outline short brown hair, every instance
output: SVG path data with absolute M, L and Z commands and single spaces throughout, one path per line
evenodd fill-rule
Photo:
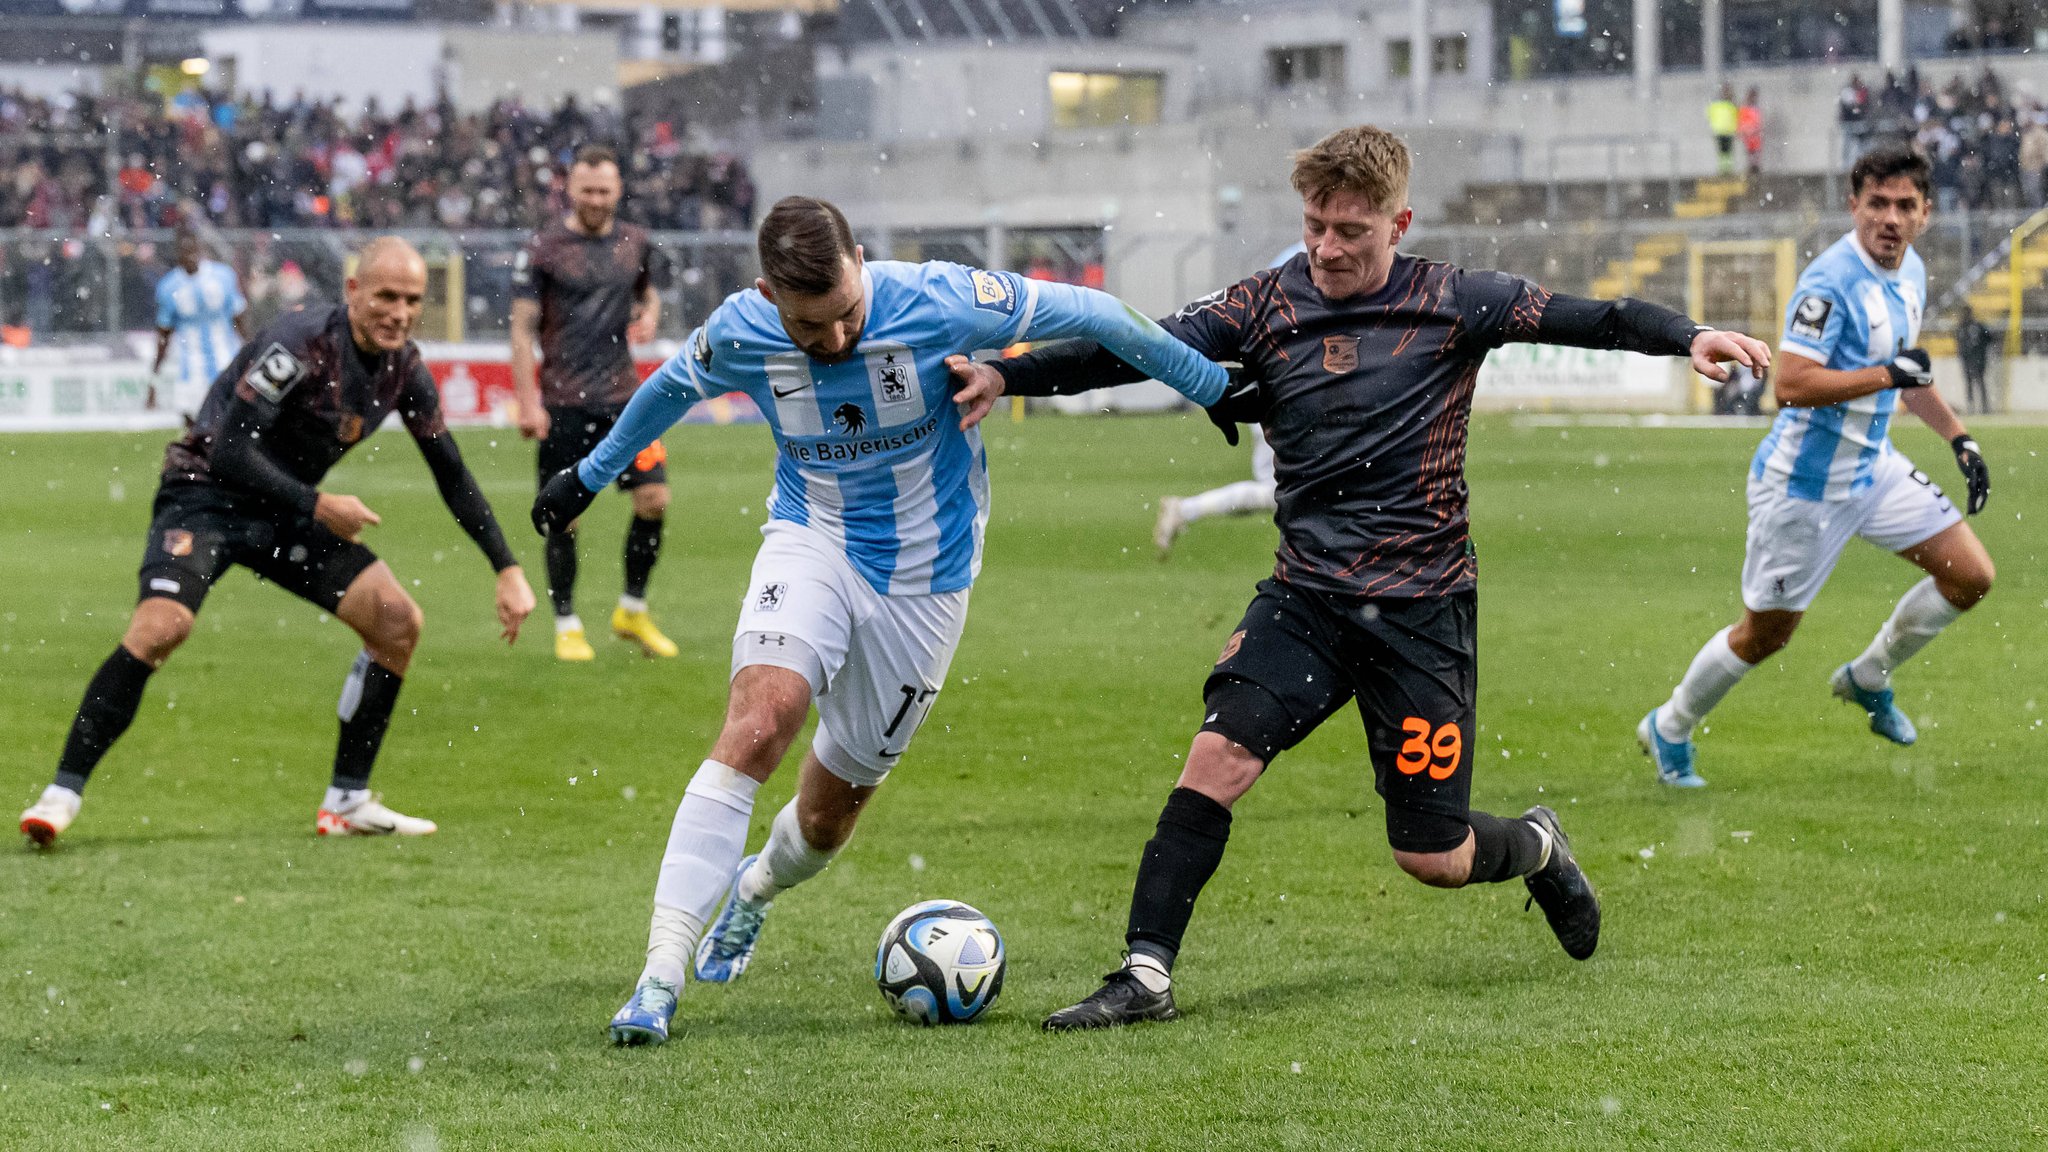
M 763 219 L 758 232 L 758 254 L 763 276 L 775 289 L 801 295 L 825 295 L 840 284 L 843 262 L 855 257 L 855 242 L 847 220 L 837 207 L 825 200 L 793 195 L 777 202 Z
M 580 147 L 575 153 L 572 166 L 598 166 L 609 164 L 615 167 L 619 167 L 616 153 L 611 147 L 601 144 L 587 144 Z
M 1406 145 L 1396 136 L 1372 125 L 1342 128 L 1296 154 L 1290 183 L 1306 202 L 1314 204 L 1339 191 L 1358 193 L 1377 210 L 1393 215 L 1406 208 L 1412 161 Z
M 1924 202 L 1932 197 L 1931 185 L 1932 171 L 1930 160 L 1905 144 L 1887 144 L 1867 151 L 1856 160 L 1850 172 L 1851 197 L 1859 196 L 1866 183 L 1883 183 L 1895 177 L 1905 176 L 1911 179 Z

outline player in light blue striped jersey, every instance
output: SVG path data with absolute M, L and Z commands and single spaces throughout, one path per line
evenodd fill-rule
M 1873 732 L 1903 746 L 1918 738 L 1912 722 L 1895 704 L 1890 674 L 1989 592 L 1994 570 L 1987 550 L 1943 491 L 1890 444 L 1888 426 L 1901 405 L 1950 443 L 1968 490 L 1968 514 L 1979 513 L 1989 498 L 1990 474 L 1978 446 L 1932 383 L 1931 360 L 1917 345 L 1927 293 L 1925 268 L 1911 245 L 1929 218 L 1930 168 L 1925 158 L 1897 146 L 1867 152 L 1851 170 L 1852 230 L 1807 266 L 1789 303 L 1774 386 L 1781 408 L 1753 460 L 1748 487 L 1749 521 L 1742 585 L 1745 616 L 1707 641 L 1668 700 L 1642 719 L 1636 735 L 1666 784 L 1693 788 L 1705 783 L 1694 768 L 1693 728 L 1751 668 L 1786 645 L 1853 535 L 1894 553 L 1928 573 L 1903 598 L 1863 654 L 1838 668 L 1830 679 L 1833 694 L 1866 712 Z
M 535 502 L 535 524 L 545 534 L 560 530 L 694 403 L 725 393 L 744 392 L 766 413 L 779 451 L 764 536 L 736 628 L 726 723 L 678 807 L 658 876 L 647 961 L 632 997 L 610 1023 L 613 1039 L 627 1044 L 663 1042 L 686 971 L 713 983 L 732 980 L 746 968 L 768 905 L 781 892 L 821 871 L 850 837 L 860 808 L 896 764 L 939 694 L 964 624 L 970 586 L 979 570 L 990 496 L 986 455 L 977 429 L 965 429 L 953 405 L 945 357 L 1024 341 L 1080 336 L 1095 340 L 1205 407 L 1224 397 L 1228 374 L 1116 299 L 1088 289 L 942 263 L 865 262 L 840 211 L 823 201 L 794 196 L 775 205 L 759 228 L 762 280 L 726 300 L 631 400 L 608 436 L 582 462 L 550 479 Z M 815 701 L 820 718 L 794 799 L 777 815 L 762 850 L 741 859 L 755 795 L 793 742 Z M 728 897 L 717 923 L 705 929 L 721 895 Z
M 233 269 L 223 263 L 203 259 L 201 243 L 192 231 L 180 229 L 175 240 L 177 264 L 159 280 L 155 293 L 158 342 L 151 374 L 168 381 L 168 389 L 152 389 L 151 406 L 169 408 L 191 422 L 215 378 L 237 354 L 247 334 L 245 316 L 248 307 Z M 162 375 L 167 356 L 173 356 L 173 372 L 167 378 Z

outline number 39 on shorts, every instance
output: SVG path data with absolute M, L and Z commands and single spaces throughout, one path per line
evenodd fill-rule
M 1400 746 L 1396 760 L 1396 768 L 1405 775 L 1416 775 L 1426 771 L 1433 780 L 1445 780 L 1454 774 L 1461 760 L 1463 739 L 1461 731 L 1455 723 L 1447 723 L 1437 726 L 1420 717 L 1410 716 L 1401 721 L 1401 729 L 1408 738 Z

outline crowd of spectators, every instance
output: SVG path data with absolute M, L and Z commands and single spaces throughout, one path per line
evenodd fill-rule
M 2013 91 L 1988 67 L 1972 82 L 1959 74 L 1938 86 L 1920 76 L 1917 68 L 1910 67 L 1902 74 L 1889 73 L 1875 90 L 1854 73 L 1839 94 L 1838 114 L 1847 163 L 1878 140 L 1908 139 L 1932 161 L 1937 207 L 1946 212 L 1960 209 L 2038 209 L 2048 204 L 2048 107 L 2031 93 Z
M 656 229 L 751 228 L 756 190 L 740 157 L 695 141 L 678 124 L 567 99 L 552 109 L 536 110 L 506 99 L 479 113 L 462 113 L 447 102 L 385 110 L 373 99 L 359 110 L 308 99 L 232 98 L 193 90 L 169 100 L 78 95 L 64 102 L 0 91 L 0 227 L 102 230 L 171 226 L 192 212 L 225 227 L 496 228 L 530 229 L 565 210 L 563 187 L 568 159 L 582 143 L 610 143 L 621 157 L 625 187 L 621 216 Z

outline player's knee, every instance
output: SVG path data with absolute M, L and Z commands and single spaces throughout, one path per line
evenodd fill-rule
M 820 852 L 838 852 L 850 839 L 856 824 L 858 810 L 838 811 L 808 810 L 800 805 L 798 815 L 799 831 L 807 845 Z
M 1199 792 L 1227 808 L 1254 785 L 1262 773 L 1265 762 L 1244 746 L 1217 732 L 1204 730 L 1196 735 L 1178 785 Z
M 734 682 L 724 732 L 752 746 L 770 742 L 782 748 L 793 740 L 806 718 L 810 701 L 809 684 L 797 673 L 777 667 L 744 668 Z
M 396 596 L 381 599 L 377 606 L 371 639 L 378 648 L 391 652 L 410 655 L 417 647 L 423 627 L 423 613 L 417 603 L 400 591 Z
M 1790 619 L 1779 619 L 1752 615 L 1747 617 L 1730 631 L 1728 638 L 1729 648 L 1745 663 L 1756 664 L 1783 650 L 1789 643 L 1798 625 L 1799 617 L 1793 614 Z
M 193 614 L 173 602 L 151 600 L 138 607 L 122 640 L 122 645 L 132 654 L 154 667 L 161 666 L 189 636 L 194 622 Z
M 1984 556 L 1969 563 L 1955 566 L 1943 578 L 1937 579 L 1937 586 L 1947 600 L 1958 609 L 1968 610 L 1986 597 L 1992 588 L 1995 576 L 1995 568 L 1989 557 Z
M 1398 866 L 1413 878 L 1429 886 L 1447 888 L 1463 887 L 1470 875 L 1470 857 L 1461 859 L 1458 852 L 1419 853 L 1396 850 L 1393 855 Z
M 670 489 L 665 485 L 651 485 L 633 490 L 633 515 L 640 519 L 658 519 L 663 517 L 671 499 Z

